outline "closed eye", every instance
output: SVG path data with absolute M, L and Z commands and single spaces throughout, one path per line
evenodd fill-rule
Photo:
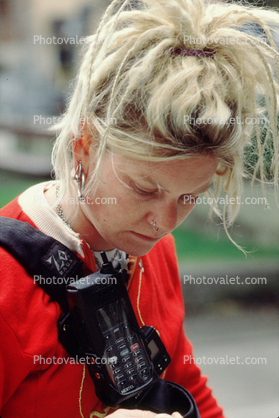
M 145 196 L 151 196 L 155 194 L 157 192 L 155 191 L 149 191 L 143 190 L 137 187 L 134 187 L 134 190 L 139 194 Z
M 145 190 L 136 185 L 135 183 L 131 181 L 131 185 L 133 190 L 138 194 L 139 194 L 143 196 L 152 196 L 156 194 L 158 190 L 157 189 L 155 190 Z

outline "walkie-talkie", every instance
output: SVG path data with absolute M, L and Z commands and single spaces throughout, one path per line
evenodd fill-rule
M 155 383 L 158 377 L 170 362 L 170 358 L 160 338 L 153 327 L 144 327 L 143 331 L 139 326 L 124 282 L 122 272 L 114 269 L 111 263 L 107 259 L 106 255 L 103 251 L 101 255 L 104 263 L 101 270 L 80 279 L 67 287 L 67 296 L 74 327 L 78 338 L 81 351 L 87 360 L 87 365 L 91 376 L 94 382 L 96 394 L 100 400 L 109 406 L 115 406 L 143 391 Z M 155 367 L 151 358 L 156 361 Z

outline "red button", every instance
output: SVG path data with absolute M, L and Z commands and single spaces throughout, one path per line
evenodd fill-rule
M 134 351 L 139 348 L 139 344 L 137 343 L 135 344 L 130 347 L 131 351 Z

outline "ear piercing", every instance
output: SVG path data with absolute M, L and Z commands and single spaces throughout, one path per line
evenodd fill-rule
M 78 187 L 78 197 L 79 201 L 84 201 L 84 197 L 85 179 L 85 175 L 82 169 L 81 160 L 78 164 L 74 175 L 73 178 L 77 183 Z

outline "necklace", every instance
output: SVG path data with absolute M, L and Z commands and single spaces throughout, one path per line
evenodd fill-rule
M 69 228 L 73 231 L 72 227 L 71 226 L 68 222 L 63 211 L 62 207 L 60 203 L 58 203 L 56 207 L 56 210 L 58 215 Z M 56 187 L 56 198 L 58 201 L 59 197 L 59 190 L 60 188 L 58 184 Z

